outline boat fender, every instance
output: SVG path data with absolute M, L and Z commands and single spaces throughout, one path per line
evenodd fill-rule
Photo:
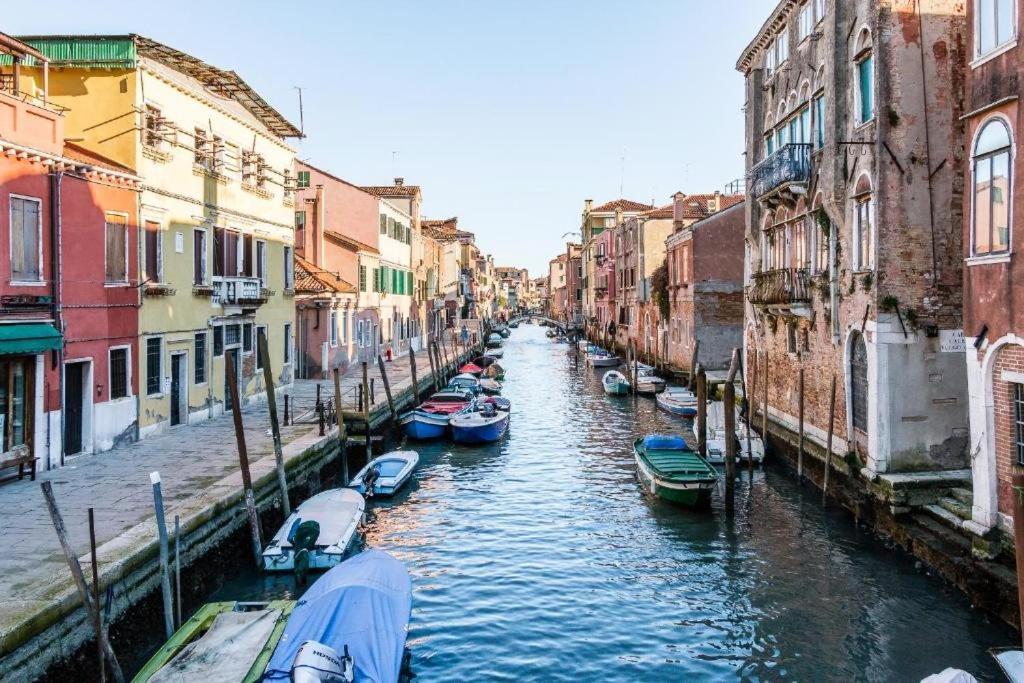
M 309 640 L 304 642 L 296 653 L 290 673 L 291 683 L 350 683 L 354 681 L 354 665 L 346 644 L 344 654 L 339 656 L 337 652 L 332 648 L 316 641 Z

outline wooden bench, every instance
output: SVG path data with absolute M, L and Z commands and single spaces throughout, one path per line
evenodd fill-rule
M 31 481 L 35 481 L 36 473 L 36 460 L 27 445 L 22 444 L 7 452 L 0 453 L 0 470 L 18 466 L 18 480 L 22 480 L 24 476 L 26 466 L 30 467 L 30 473 Z

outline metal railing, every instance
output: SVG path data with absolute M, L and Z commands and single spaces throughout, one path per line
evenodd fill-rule
M 808 183 L 811 173 L 811 154 L 812 144 L 792 143 L 783 146 L 774 153 L 753 167 L 748 174 L 748 184 L 751 194 L 755 197 L 761 197 L 787 184 L 794 183 Z
M 809 303 L 811 299 L 810 275 L 806 269 L 777 269 L 754 274 L 752 284 L 748 293 L 748 298 L 751 303 L 757 305 L 786 305 L 796 303 Z

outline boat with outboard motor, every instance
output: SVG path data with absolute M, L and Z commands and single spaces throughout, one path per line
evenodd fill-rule
M 697 413 L 697 397 L 687 389 L 679 387 L 668 387 L 661 393 L 657 394 L 656 399 L 658 407 L 674 415 L 690 418 L 695 417 Z
M 421 440 L 437 439 L 447 434 L 451 416 L 474 410 L 476 406 L 473 391 L 451 388 L 434 394 L 414 410 L 407 413 L 400 418 L 400 424 L 410 438 Z
M 714 465 L 720 465 L 725 463 L 726 433 L 724 426 L 724 406 L 720 401 L 708 405 L 708 425 L 706 450 L 707 454 L 707 460 Z M 763 463 L 765 453 L 764 444 L 759 434 L 751 429 L 749 435 L 749 450 L 748 445 L 747 423 L 737 414 L 735 423 L 736 455 L 737 462 L 744 463 L 748 460 L 748 451 L 754 464 L 759 465 Z M 696 439 L 697 423 L 692 426 L 692 432 Z
M 653 495 L 668 501 L 691 507 L 701 508 L 709 506 L 711 493 L 717 482 L 718 476 L 717 470 L 686 444 L 685 440 L 678 436 L 649 435 L 634 441 L 634 455 L 640 480 L 645 489 Z
M 386 453 L 373 459 L 356 474 L 349 483 L 349 487 L 368 497 L 380 496 L 385 497 L 394 495 L 411 477 L 419 461 L 418 452 L 410 450 L 400 450 Z
M 474 444 L 492 443 L 501 439 L 507 431 L 509 424 L 510 413 L 498 409 L 494 404 L 483 402 L 478 410 L 457 416 L 452 418 L 451 422 L 452 438 L 455 443 Z
M 262 553 L 263 567 L 265 571 L 299 571 L 328 569 L 340 563 L 353 540 L 363 517 L 365 506 L 364 497 L 349 487 L 324 491 L 303 502 L 285 521 Z
M 613 370 L 606 373 L 602 378 L 602 383 L 604 390 L 607 395 L 620 396 L 628 394 L 630 389 L 630 384 L 626 377 L 620 372 Z
M 459 374 L 451 378 L 448 383 L 447 388 L 452 389 L 461 389 L 470 391 L 477 395 L 482 391 L 481 386 L 481 380 L 473 375 L 464 373 L 465 374 Z
M 481 400 L 479 404 L 491 404 L 499 411 L 509 412 L 511 408 L 511 403 L 509 399 L 499 396 L 489 396 L 486 398 Z
M 656 375 L 656 369 L 652 366 L 637 362 L 634 363 L 636 393 L 640 395 L 651 396 L 664 392 L 667 386 L 666 381 Z
M 586 362 L 594 368 L 614 368 L 621 364 L 621 360 L 615 355 L 603 350 L 596 350 L 595 352 L 586 354 Z

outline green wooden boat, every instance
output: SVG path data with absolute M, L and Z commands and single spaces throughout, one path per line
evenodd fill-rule
M 640 479 L 644 487 L 654 495 L 671 502 L 695 508 L 709 507 L 711 492 L 717 483 L 718 471 L 686 444 L 683 437 L 650 435 L 634 441 L 634 453 Z
M 193 646 L 191 659 L 188 653 L 179 658 L 172 667 L 188 667 L 190 662 L 230 661 L 236 675 L 231 679 L 252 683 L 260 681 L 295 605 L 293 600 L 278 600 L 267 602 L 226 602 L 208 603 L 198 610 L 153 656 L 133 679 L 133 683 L 148 682 L 189 646 Z M 195 678 L 201 672 L 193 668 L 177 672 L 178 678 Z M 209 656 L 211 651 L 224 653 L 220 658 Z M 218 631 L 222 631 L 222 637 L 218 638 Z

